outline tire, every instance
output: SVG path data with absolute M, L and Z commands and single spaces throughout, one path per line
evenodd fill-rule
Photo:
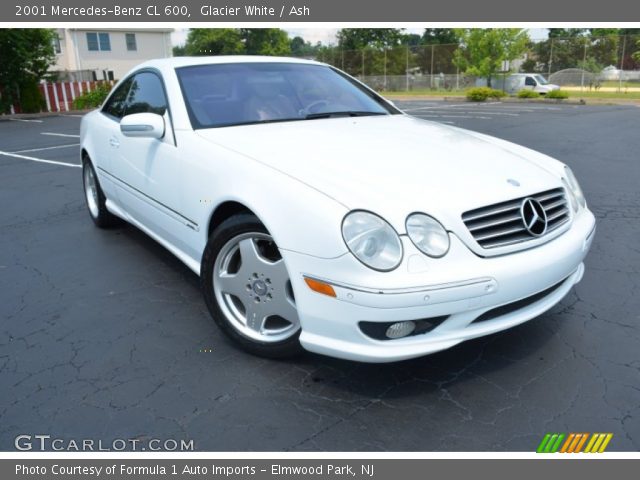
M 293 356 L 303 352 L 299 342 L 300 326 L 290 281 L 284 262 L 275 243 L 263 224 L 252 214 L 244 213 L 233 216 L 221 223 L 211 235 L 204 252 L 201 270 L 201 286 L 206 304 L 213 319 L 225 334 L 244 350 L 252 354 L 269 358 L 281 358 Z
M 119 224 L 119 218 L 109 212 L 106 206 L 106 198 L 102 190 L 95 170 L 91 162 L 88 157 L 84 157 L 82 166 L 83 174 L 83 185 L 85 196 L 85 200 L 89 214 L 95 225 L 100 228 L 107 228 L 115 226 Z

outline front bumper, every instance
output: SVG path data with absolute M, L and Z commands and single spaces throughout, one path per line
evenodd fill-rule
M 389 362 L 417 357 L 449 348 L 463 341 L 497 332 L 517 325 L 538 316 L 559 302 L 582 277 L 584 270 L 583 260 L 591 245 L 595 230 L 595 218 L 586 208 L 573 218 L 571 228 L 560 236 L 541 246 L 503 256 L 486 258 L 476 256 L 452 233 L 450 253 L 440 259 L 431 259 L 421 254 L 406 236 L 402 236 L 405 252 L 403 263 L 395 271 L 385 273 L 375 272 L 363 266 L 349 254 L 333 259 L 322 259 L 290 251 L 282 251 L 291 278 L 302 329 L 300 340 L 303 347 L 310 351 L 335 357 L 366 362 Z M 377 340 L 363 333 L 358 322 L 390 322 L 423 319 L 448 316 L 446 320 L 429 332 L 394 340 Z M 544 291 L 545 293 L 522 307 L 480 322 L 472 323 L 482 315 L 497 307 L 521 300 Z M 304 282 L 304 275 L 332 283 L 336 294 L 334 298 L 311 291 Z

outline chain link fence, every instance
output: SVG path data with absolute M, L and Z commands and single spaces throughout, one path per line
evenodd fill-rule
M 570 89 L 595 89 L 607 91 L 619 91 L 640 90 L 640 35 L 609 35 L 601 37 L 579 36 L 568 38 L 551 38 L 530 43 L 526 52 L 519 58 L 511 60 L 509 73 L 541 73 L 551 82 Z M 486 80 L 467 75 L 458 69 L 455 59 L 457 44 L 408 46 L 379 49 L 344 50 L 339 47 L 321 47 L 314 59 L 333 65 L 358 78 L 376 90 L 387 91 L 405 91 L 420 90 L 447 91 L 463 90 L 472 86 L 486 84 Z M 502 72 L 495 77 L 498 82 L 508 73 Z

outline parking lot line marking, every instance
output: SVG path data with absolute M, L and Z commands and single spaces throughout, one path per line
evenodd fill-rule
M 458 118 L 475 119 L 479 119 L 488 120 L 492 118 L 490 117 L 479 116 L 465 115 L 451 115 L 429 114 L 422 114 L 420 115 L 415 115 L 419 118 Z
M 73 143 L 75 144 L 69 144 L 54 146 L 38 148 L 29 149 L 10 152 L 13 153 L 26 153 L 47 150 L 65 148 L 78 146 L 81 144 L 77 143 Z
M 520 116 L 520 113 L 508 112 L 500 112 L 481 110 L 469 109 L 471 110 L 455 110 L 455 113 L 465 114 L 472 115 L 478 114 L 485 115 L 510 116 Z M 442 111 L 436 110 L 430 111 L 424 114 L 439 114 L 445 112 L 450 112 L 450 110 L 443 109 Z M 420 113 L 415 114 L 420 116 Z
M 53 164 L 58 165 L 79 168 L 83 167 L 81 165 L 69 163 L 43 159 L 17 154 L 16 153 L 0 151 L 0 155 L 11 157 L 43 163 Z
M 20 119 L 16 118 L 16 119 L 11 118 L 10 121 L 26 122 L 33 123 L 43 123 L 43 120 L 29 119 Z
M 70 134 L 66 134 L 50 132 L 41 132 L 42 135 L 55 136 L 67 137 L 74 138 L 79 138 L 80 136 L 81 135 Z
M 468 108 L 471 106 L 466 102 L 462 103 L 449 105 L 431 105 L 423 107 L 418 107 L 406 109 L 403 111 L 407 112 L 423 110 L 431 110 L 436 109 L 436 110 L 453 108 L 457 108 L 464 107 Z M 503 102 L 489 102 L 487 103 L 483 103 L 483 106 L 490 105 L 501 105 Z M 471 108 L 476 108 L 475 106 Z

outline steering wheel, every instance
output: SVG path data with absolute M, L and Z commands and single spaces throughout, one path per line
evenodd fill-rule
M 322 106 L 326 106 L 329 105 L 329 101 L 325 100 L 318 100 L 309 104 L 306 108 L 302 109 L 301 113 L 306 114 L 319 113 L 316 111 L 314 111 L 314 108 Z

